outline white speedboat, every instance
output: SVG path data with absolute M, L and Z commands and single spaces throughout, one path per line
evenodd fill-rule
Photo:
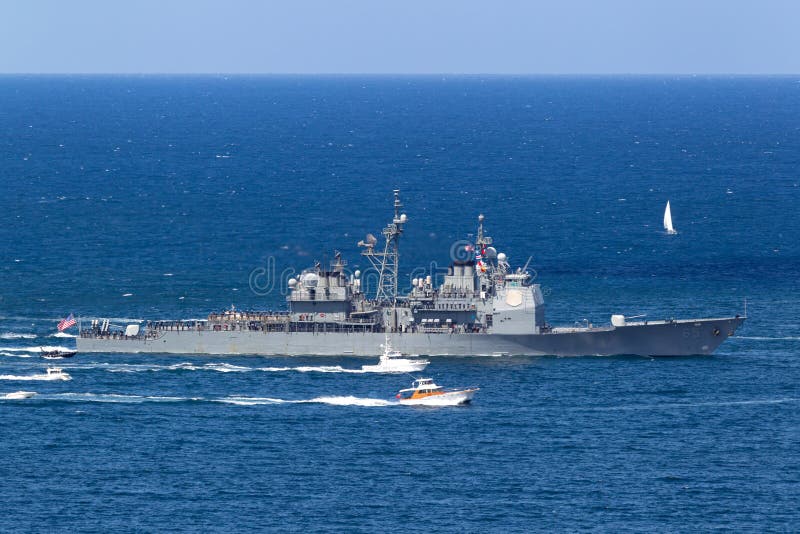
M 18 392 L 13 392 L 5 394 L 5 399 L 13 400 L 24 399 L 30 398 L 36 395 L 36 392 L 24 391 L 16 391 Z
M 383 352 L 380 357 L 379 362 L 375 365 L 366 365 L 362 366 L 362 371 L 366 372 L 385 373 L 400 373 L 415 372 L 423 370 L 430 363 L 428 360 L 412 357 L 406 357 L 399 351 L 393 350 L 391 346 L 387 334 L 385 342 L 382 346 Z
M 29 375 L 3 375 L 1 378 L 8 380 L 29 381 L 48 381 L 65 380 L 63 381 L 71 380 L 71 376 L 63 371 L 61 368 L 55 367 L 48 367 L 46 373 L 44 373 Z
M 412 405 L 443 406 L 449 406 L 465 404 L 469 403 L 479 388 L 452 389 L 448 390 L 434 383 L 433 379 L 429 378 L 422 378 L 414 380 L 411 388 L 401 389 L 396 396 L 398 403 Z
M 48 367 L 45 375 L 47 380 L 70 380 L 71 376 L 67 373 L 64 372 L 61 368 L 55 367 Z

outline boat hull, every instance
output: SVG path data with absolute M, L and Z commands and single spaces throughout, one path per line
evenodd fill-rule
M 365 372 L 380 373 L 405 373 L 418 372 L 424 370 L 430 362 L 426 360 L 413 360 L 404 358 L 399 360 L 382 361 L 375 365 L 363 365 L 361 369 Z
M 431 395 L 419 398 L 403 399 L 399 400 L 399 404 L 417 406 L 456 406 L 470 403 L 477 389 L 466 389 L 468 390 L 451 391 L 440 394 Z
M 53 360 L 61 359 L 65 359 L 74 357 L 77 353 L 75 350 L 70 352 L 50 353 L 44 353 L 40 356 L 44 359 Z
M 36 394 L 36 392 L 22 391 L 15 392 L 9 393 L 4 396 L 5 399 L 12 400 L 19 400 L 33 398 Z
M 713 353 L 724 340 L 733 335 L 745 319 L 741 317 L 633 323 L 618 327 L 558 329 L 543 334 L 427 333 L 397 333 L 390 336 L 392 346 L 406 354 L 433 356 L 552 355 L 558 356 L 609 355 L 671 356 L 704 355 Z M 76 338 L 79 352 L 209 354 L 288 356 L 373 356 L 380 353 L 386 336 L 382 333 L 297 333 L 250 331 L 223 332 L 187 330 L 159 331 L 158 337 L 126 339 L 88 336 Z

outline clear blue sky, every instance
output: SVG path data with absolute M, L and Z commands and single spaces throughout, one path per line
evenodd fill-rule
M 739 73 L 743 74 L 800 73 L 800 0 L 552 0 L 548 1 L 406 0 L 218 0 L 0 0 L 0 73 L 542 73 Z

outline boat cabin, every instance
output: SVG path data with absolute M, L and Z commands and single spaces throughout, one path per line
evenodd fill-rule
M 411 388 L 401 389 L 396 398 L 403 400 L 417 399 L 435 395 L 442 395 L 444 392 L 442 387 L 435 384 L 432 378 L 421 378 L 413 381 Z

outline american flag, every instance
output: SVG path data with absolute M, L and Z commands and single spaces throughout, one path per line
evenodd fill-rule
M 58 330 L 61 331 L 65 330 L 73 326 L 77 323 L 72 313 L 68 317 L 60 321 L 57 326 Z

